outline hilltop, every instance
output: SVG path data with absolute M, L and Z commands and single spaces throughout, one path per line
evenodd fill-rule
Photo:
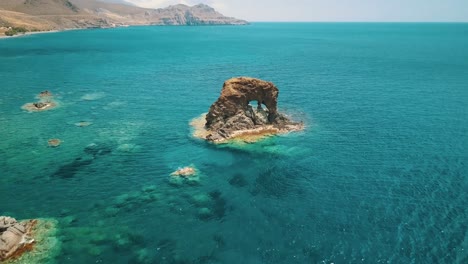
M 249 23 L 243 20 L 224 16 L 208 5 L 200 4 L 193 6 L 189 6 L 180 4 L 164 8 L 154 9 L 142 8 L 128 4 L 101 2 L 97 0 L 0 0 L 0 28 L 3 27 L 4 31 L 10 27 L 20 28 L 30 31 L 41 31 L 86 28 L 103 28 L 130 25 L 243 25 Z

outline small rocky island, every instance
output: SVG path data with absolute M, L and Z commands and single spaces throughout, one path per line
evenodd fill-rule
M 39 93 L 36 98 L 40 99 L 39 100 L 38 102 L 30 103 L 28 103 L 22 106 L 22 109 L 31 112 L 38 112 L 43 111 L 50 110 L 56 107 L 57 106 L 57 102 L 53 99 L 53 95 L 50 91 L 46 90 Z
M 239 139 L 246 142 L 253 142 L 266 136 L 301 130 L 305 127 L 302 122 L 294 122 L 284 115 L 278 112 L 277 106 L 279 90 L 273 83 L 249 77 L 239 77 L 230 79 L 225 82 L 220 96 L 216 102 L 210 107 L 208 114 L 204 115 L 200 118 L 193 120 L 192 124 L 195 128 L 194 136 L 216 143 L 223 143 L 232 139 Z M 256 106 L 249 105 L 252 101 L 256 102 Z

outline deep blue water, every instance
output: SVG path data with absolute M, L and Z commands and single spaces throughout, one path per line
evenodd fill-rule
M 18 219 L 53 218 L 59 221 L 57 237 L 61 244 L 60 254 L 52 262 L 63 263 L 468 263 L 468 24 L 429 24 L 261 23 L 248 26 L 216 27 L 136 27 L 102 30 L 87 30 L 35 35 L 0 41 L 0 215 L 9 215 Z M 242 146 L 214 146 L 193 138 L 188 122 L 206 111 L 218 97 L 224 80 L 236 76 L 252 76 L 274 82 L 280 89 L 279 108 L 307 124 L 305 131 Z M 58 96 L 60 107 L 47 112 L 27 113 L 20 108 L 46 88 Z M 200 171 L 200 183 L 171 185 L 169 174 L 179 167 L 193 165 Z M 57 148 L 49 148 L 46 141 L 57 137 L 64 142 Z M 88 128 L 74 126 L 79 121 L 93 122 Z M 85 148 L 93 143 L 99 147 L 90 150 Z

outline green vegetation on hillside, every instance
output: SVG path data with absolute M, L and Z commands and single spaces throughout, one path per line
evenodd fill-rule
M 13 36 L 19 34 L 23 34 L 29 31 L 25 28 L 21 27 L 14 27 L 10 29 L 4 33 L 5 35 L 9 36 Z

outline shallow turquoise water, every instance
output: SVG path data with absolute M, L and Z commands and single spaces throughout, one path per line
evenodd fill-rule
M 59 220 L 60 255 L 53 261 L 63 263 L 468 263 L 468 169 L 468 24 L 265 24 L 236 27 L 137 27 L 106 30 L 89 30 L 36 35 L 0 41 L 0 213 L 19 218 L 55 218 Z M 224 79 L 246 75 L 273 81 L 280 89 L 279 108 L 308 124 L 304 132 L 269 139 L 253 145 L 230 147 L 217 147 L 192 138 L 189 120 L 205 112 L 218 96 Z M 57 95 L 61 107 L 47 112 L 26 113 L 20 107 L 46 88 Z M 193 164 L 200 172 L 200 183 L 175 185 L 170 183 L 168 175 L 179 167 Z M 59 138 L 64 142 L 57 148 L 46 147 L 49 138 Z M 79 121 L 93 122 L 89 127 L 74 126 Z M 85 148 L 93 143 L 98 147 Z

